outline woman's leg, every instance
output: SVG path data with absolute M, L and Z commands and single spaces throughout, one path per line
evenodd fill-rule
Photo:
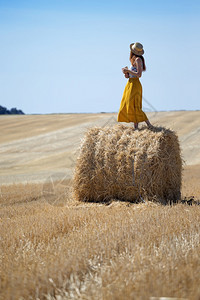
M 145 121 L 148 127 L 151 128 L 153 127 L 149 120 Z

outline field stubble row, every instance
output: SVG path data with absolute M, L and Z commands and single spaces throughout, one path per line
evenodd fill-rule
M 58 185 L 53 195 L 44 195 L 44 188 L 42 184 L 22 184 L 7 186 L 1 186 L 0 211 L 1 229 L 0 250 L 0 263 L 1 267 L 0 280 L 0 299 L 134 299 L 148 299 L 154 296 L 180 297 L 188 299 L 200 299 L 200 282 L 199 275 L 200 271 L 199 248 L 200 237 L 199 232 L 200 206 L 189 206 L 181 204 L 170 206 L 163 206 L 150 202 L 134 204 L 112 200 L 109 205 L 90 203 L 81 203 L 72 199 L 68 187 L 72 181 L 65 181 L 66 190 Z M 192 173 L 188 168 L 184 173 L 184 178 L 182 194 L 186 196 L 191 195 L 199 196 L 198 184 L 194 180 L 197 170 Z M 59 206 L 51 205 L 51 197 L 59 197 Z

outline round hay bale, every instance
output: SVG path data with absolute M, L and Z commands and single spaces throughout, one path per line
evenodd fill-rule
M 143 128 L 137 131 L 133 130 L 133 127 L 119 124 L 112 127 L 98 128 L 97 127 L 89 129 L 84 136 L 80 149 L 80 153 L 77 159 L 74 174 L 73 186 L 75 198 L 81 201 L 87 201 L 104 202 L 113 199 L 117 199 L 135 202 L 139 200 L 147 199 L 161 202 L 176 201 L 180 199 L 180 195 L 182 171 L 182 162 L 178 138 L 174 132 L 168 129 L 160 127 L 154 127 L 153 129 Z

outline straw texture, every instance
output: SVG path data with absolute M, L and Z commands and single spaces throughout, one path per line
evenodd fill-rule
M 99 128 L 95 127 L 88 130 L 83 138 L 74 173 L 73 188 L 75 198 L 81 201 L 86 201 L 105 202 L 114 199 L 124 200 L 134 202 L 146 199 L 166 203 L 170 201 L 176 202 L 180 198 L 180 194 L 182 171 L 182 162 L 179 143 L 177 136 L 174 131 L 161 127 L 155 127 L 151 130 L 146 127 L 134 132 L 133 127 L 121 124 L 111 127 Z

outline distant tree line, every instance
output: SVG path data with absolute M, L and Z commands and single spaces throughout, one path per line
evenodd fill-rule
M 10 110 L 5 107 L 4 107 L 0 105 L 0 115 L 10 114 L 14 115 L 12 114 L 19 114 L 21 115 L 25 113 L 23 111 L 16 108 L 11 108 Z

